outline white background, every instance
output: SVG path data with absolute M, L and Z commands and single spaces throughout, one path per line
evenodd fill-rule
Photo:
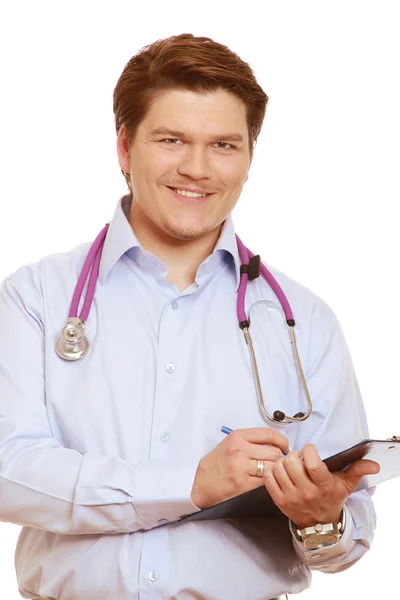
M 372 438 L 400 434 L 399 363 L 398 337 L 400 297 L 398 258 L 400 244 L 398 235 L 400 108 L 399 69 L 400 52 L 398 6 L 397 1 L 328 1 L 248 2 L 239 6 L 222 0 L 192 4 L 189 0 L 158 4 L 121 1 L 10 1 L 2 5 L 0 17 L 1 94 L 0 125 L 0 281 L 22 265 L 93 239 L 112 216 L 117 200 L 127 190 L 117 163 L 112 108 L 112 91 L 125 64 L 140 48 L 160 38 L 182 33 L 208 36 L 227 45 L 249 63 L 270 99 L 266 120 L 256 151 L 249 179 L 233 216 L 237 231 L 248 246 L 267 261 L 319 294 L 333 307 L 343 327 L 352 354 L 368 414 Z M 375 495 L 378 527 L 373 547 L 360 562 L 343 574 L 331 575 L 315 574 L 312 589 L 301 594 L 301 599 L 317 599 L 398 597 L 398 542 L 400 531 L 397 497 L 400 491 L 399 479 L 383 484 Z M 19 526 L 0 524 L 0 599 L 18 600 L 13 557 Z

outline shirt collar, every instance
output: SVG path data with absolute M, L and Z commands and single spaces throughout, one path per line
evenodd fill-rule
M 219 251 L 223 251 L 232 257 L 236 278 L 236 291 L 238 290 L 240 282 L 240 268 L 241 262 L 237 245 L 234 229 L 233 219 L 231 214 L 229 214 L 225 221 L 219 238 L 214 250 L 214 254 Z
M 139 242 L 133 231 L 128 219 L 130 210 L 131 200 L 130 196 L 127 195 L 120 198 L 109 226 L 103 248 L 99 271 L 99 281 L 103 286 L 109 272 L 114 265 L 130 248 L 141 247 Z
M 129 221 L 129 215 L 131 203 L 131 196 L 127 195 L 120 198 L 118 202 L 112 219 L 109 226 L 102 253 L 99 270 L 99 282 L 103 286 L 109 272 L 115 264 L 125 253 L 134 248 L 138 248 L 144 251 L 140 243 L 134 233 Z M 230 213 L 226 219 L 222 228 L 221 233 L 212 255 L 207 260 L 214 256 L 227 253 L 231 256 L 233 260 L 236 278 L 236 292 L 240 283 L 240 259 L 235 236 L 233 221 Z

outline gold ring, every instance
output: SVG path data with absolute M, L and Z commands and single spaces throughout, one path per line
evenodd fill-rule
M 257 465 L 256 476 L 259 477 L 263 477 L 264 475 L 265 466 L 264 465 L 264 461 L 259 459 L 257 461 Z

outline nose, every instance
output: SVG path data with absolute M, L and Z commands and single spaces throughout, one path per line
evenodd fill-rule
M 207 155 L 207 151 L 200 147 L 196 147 L 187 147 L 183 156 L 182 157 L 177 169 L 179 174 L 190 177 L 195 180 L 202 179 L 210 179 L 212 174 L 211 169 Z

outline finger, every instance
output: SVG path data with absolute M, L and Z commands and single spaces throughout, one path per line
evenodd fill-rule
M 249 459 L 248 462 L 247 473 L 253 477 L 260 477 L 260 475 L 257 475 L 257 465 L 259 460 L 261 460 L 261 459 Z M 268 469 L 272 469 L 276 463 L 279 458 L 278 459 L 274 458 L 273 460 L 267 459 L 262 459 L 262 463 L 263 463 L 264 467 L 263 472 Z
M 294 491 L 295 487 L 285 468 L 285 459 L 279 459 L 274 465 L 271 471 L 272 471 L 276 481 L 279 485 L 280 488 L 284 494 L 287 494 Z
M 283 434 L 271 428 L 250 428 L 246 429 L 238 429 L 229 435 L 237 434 L 250 443 L 255 444 L 270 444 L 280 448 L 281 451 L 286 454 L 289 452 L 289 441 Z
M 380 469 L 380 465 L 376 462 L 371 460 L 365 459 L 360 460 L 356 461 L 350 465 L 346 472 L 348 473 L 350 470 L 354 473 L 356 477 L 375 474 L 379 473 Z
M 380 465 L 374 461 L 369 460 L 365 459 L 361 459 L 353 463 L 344 471 L 334 475 L 340 476 L 341 478 L 346 484 L 350 493 L 352 493 L 357 487 L 363 476 L 377 474 L 380 470 Z
M 306 444 L 302 451 L 302 455 L 304 464 L 309 476 L 313 483 L 320 487 L 321 486 L 327 483 L 332 476 L 324 462 L 321 459 L 317 451 L 315 446 L 312 444 Z
M 258 475 L 257 476 L 258 464 L 258 460 L 249 460 L 249 471 L 248 471 L 251 476 L 256 478 L 262 481 L 262 476 Z M 265 471 L 268 467 L 268 464 L 272 465 L 273 463 L 269 461 L 266 461 L 262 460 L 264 468 L 263 471 L 263 476 L 265 472 Z
M 297 488 L 302 489 L 306 486 L 314 485 L 310 477 L 306 468 L 300 452 L 299 451 L 295 451 L 290 453 L 284 459 L 284 463 L 286 471 L 293 484 Z
M 248 455 L 249 459 L 256 460 L 258 459 L 263 460 L 273 461 L 274 462 L 284 456 L 282 452 L 278 447 L 268 444 L 264 445 L 256 444 L 248 444 L 248 450 L 249 454 Z
M 254 477 L 260 480 L 261 476 L 257 474 L 257 464 L 259 459 L 249 459 L 247 473 L 252 477 Z M 269 470 L 273 469 L 274 465 L 275 465 L 276 461 L 266 460 L 261 461 L 263 462 L 264 467 L 263 474 L 268 470 Z
M 284 494 L 281 489 L 275 477 L 273 470 L 272 469 L 265 472 L 264 479 L 264 484 L 269 494 L 274 502 L 278 506 L 282 506 L 284 499 Z

